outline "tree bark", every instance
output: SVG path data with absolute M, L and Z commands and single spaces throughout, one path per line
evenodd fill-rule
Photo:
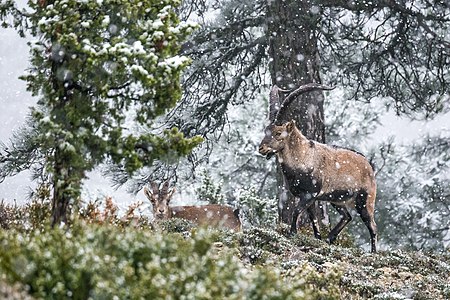
M 71 212 L 71 208 L 76 202 L 79 199 L 80 195 L 79 189 L 75 188 L 81 186 L 81 179 L 84 178 L 84 170 L 74 167 L 75 161 L 71 160 L 70 153 L 64 151 L 56 147 L 54 155 L 53 190 L 51 225 L 53 227 L 62 223 L 67 223 L 69 217 Z M 64 142 L 62 139 L 59 144 Z
M 70 202 L 70 197 L 67 192 L 68 188 L 68 183 L 69 179 L 67 175 L 68 169 L 69 168 L 65 168 L 60 149 L 56 148 L 54 156 L 54 160 L 53 187 L 54 185 L 52 204 L 52 218 L 51 223 L 52 227 L 59 224 L 63 222 L 67 224 L 67 219 L 68 209 Z
M 316 25 L 320 17 L 318 7 L 314 7 L 309 1 L 289 0 L 274 0 L 269 2 L 267 16 L 267 34 L 270 38 L 269 43 L 269 55 L 271 59 L 270 70 L 272 82 L 285 89 L 291 89 L 310 82 L 321 83 L 319 71 L 320 63 Z M 291 103 L 285 113 L 281 115 L 281 121 L 285 122 L 295 120 L 299 129 L 308 138 L 324 143 L 325 139 L 324 111 L 323 107 L 324 96 L 322 91 L 314 91 L 299 96 Z M 286 186 L 281 171 L 279 171 L 279 221 L 290 224 L 292 219 L 292 213 L 296 203 L 295 199 Z M 320 205 L 316 202 L 315 215 L 325 224 L 329 223 L 326 205 Z M 299 225 L 304 225 L 308 218 L 302 216 Z

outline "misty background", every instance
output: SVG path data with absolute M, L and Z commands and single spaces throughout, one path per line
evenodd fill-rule
M 32 97 L 30 93 L 26 91 L 26 83 L 18 78 L 28 68 L 29 49 L 26 38 L 20 38 L 15 30 L 1 28 L 0 33 L 0 136 L 0 142 L 7 143 L 15 131 L 22 127 L 29 111 L 29 107 L 34 105 L 37 99 Z M 431 121 L 412 121 L 406 118 L 400 118 L 389 112 L 381 118 L 382 124 L 389 126 L 379 126 L 372 139 L 373 142 L 378 142 L 393 134 L 397 143 L 402 143 L 419 138 L 426 133 L 432 132 L 437 133 L 443 130 L 450 130 L 450 115 L 440 115 Z M 128 193 L 124 187 L 117 189 L 111 188 L 111 182 L 98 171 L 89 173 L 84 185 L 84 196 L 90 199 L 101 198 L 105 196 L 111 196 L 122 207 L 138 200 L 145 200 L 145 196 L 140 192 L 136 195 Z M 0 198 L 9 203 L 16 202 L 20 204 L 26 202 L 33 185 L 31 181 L 29 172 L 23 172 L 13 177 L 7 178 L 0 184 Z M 18 1 L 22 6 L 25 1 Z
M 35 104 L 37 100 L 27 91 L 25 82 L 19 79 L 28 66 L 28 50 L 27 39 L 19 37 L 16 31 L 12 29 L 0 29 L 0 36 L 0 123 L 0 141 L 6 143 L 12 136 L 13 132 L 22 126 L 29 111 L 29 107 Z M 396 141 L 400 143 L 416 139 L 428 132 L 437 132 L 450 129 L 450 115 L 443 115 L 429 121 L 412 121 L 406 118 L 401 118 L 391 113 L 382 118 L 382 123 L 389 126 L 381 126 L 375 133 L 373 141 L 379 141 L 390 135 L 395 135 Z M 110 182 L 98 172 L 92 172 L 88 174 L 89 179 L 85 182 L 84 193 L 92 199 L 97 197 L 112 196 L 115 201 L 123 206 L 135 201 L 146 199 L 141 191 L 136 196 L 127 192 L 125 188 L 113 189 Z M 0 198 L 10 202 L 24 203 L 33 185 L 28 172 L 22 172 L 16 176 L 7 178 L 0 185 Z

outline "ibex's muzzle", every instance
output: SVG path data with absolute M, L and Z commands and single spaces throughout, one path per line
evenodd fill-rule
M 271 157 L 275 155 L 275 151 L 272 149 L 264 145 L 263 145 L 259 147 L 259 153 L 264 156 L 265 156 L 267 160 L 271 158 Z

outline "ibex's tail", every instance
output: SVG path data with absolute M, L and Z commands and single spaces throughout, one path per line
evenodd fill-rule
M 233 213 L 235 216 L 235 217 L 239 219 L 240 218 L 239 214 L 240 216 L 240 209 L 238 208 L 234 210 Z

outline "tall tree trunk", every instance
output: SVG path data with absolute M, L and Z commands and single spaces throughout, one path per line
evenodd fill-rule
M 270 38 L 269 45 L 269 54 L 271 58 L 270 70 L 272 82 L 285 89 L 291 89 L 307 83 L 313 82 L 322 83 L 319 75 L 320 65 L 316 25 L 320 17 L 317 7 L 313 7 L 308 0 L 274 0 L 269 2 L 267 16 L 267 34 Z M 324 143 L 325 139 L 324 112 L 323 108 L 324 96 L 322 91 L 314 91 L 299 96 L 290 104 L 289 108 L 281 117 L 282 121 L 295 120 L 302 133 L 308 138 Z M 280 171 L 279 173 L 279 220 L 284 223 L 290 224 L 292 219 L 292 213 L 295 206 L 295 198 L 289 193 Z M 323 223 L 328 224 L 326 205 L 317 204 L 315 210 L 316 215 Z M 303 217 L 299 225 L 304 224 L 307 219 Z
M 75 205 L 80 196 L 81 179 L 84 178 L 84 171 L 74 165 L 77 163 L 72 159 L 70 152 L 62 150 L 57 147 L 55 150 L 53 166 L 54 167 L 53 178 L 53 188 L 52 211 L 51 222 L 52 226 L 58 225 L 62 223 L 66 223 L 70 214 L 71 205 Z M 60 144 L 65 142 L 62 138 L 59 143 Z
M 52 218 L 51 225 L 54 226 L 59 224 L 63 222 L 67 224 L 67 219 L 68 209 L 70 202 L 70 196 L 67 192 L 69 188 L 68 183 L 69 177 L 67 173 L 69 168 L 65 166 L 64 161 L 61 154 L 61 150 L 57 148 L 55 149 L 54 160 L 53 185 L 54 187 L 53 191 L 52 208 Z

